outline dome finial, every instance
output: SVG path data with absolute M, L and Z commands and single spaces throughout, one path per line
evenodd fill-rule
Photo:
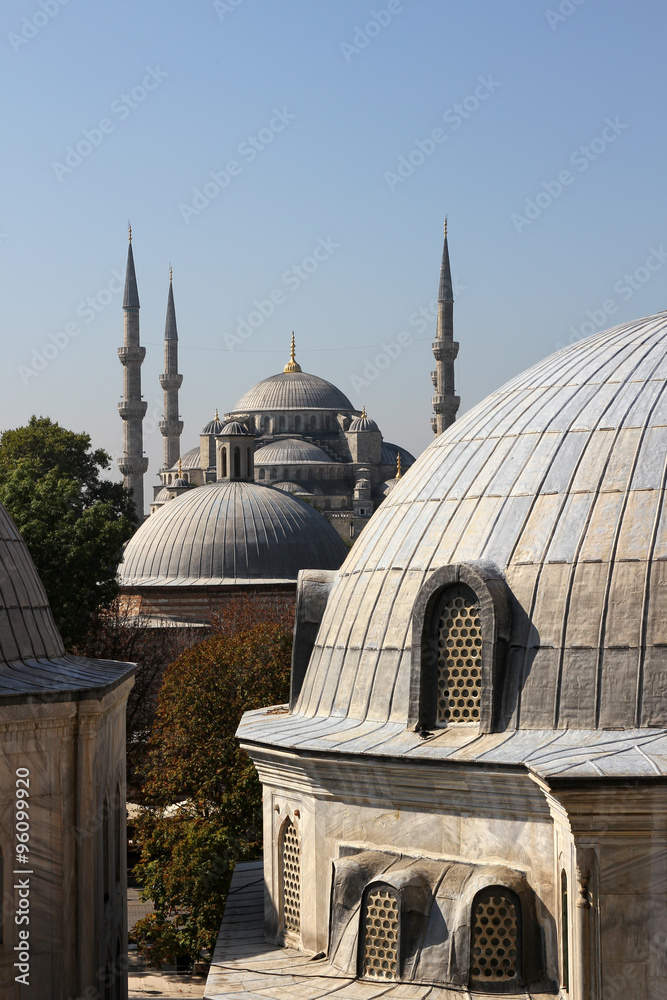
M 132 241 L 132 229 L 131 224 L 128 219 L 128 233 L 129 243 L 133 242 Z
M 285 366 L 283 370 L 286 373 L 302 372 L 300 365 L 296 362 L 295 355 L 295 336 L 294 331 L 292 331 L 290 361 Z
M 216 406 L 215 413 L 215 421 L 219 421 L 218 409 Z
M 445 216 L 444 225 L 444 233 L 445 239 L 447 236 L 447 216 Z
M 363 419 L 367 418 L 367 414 L 365 406 L 365 404 L 362 409 L 362 411 L 361 418 Z
M 169 268 L 169 276 L 170 284 L 172 283 L 173 279 L 173 271 L 172 266 L 170 261 Z
M 397 469 L 395 478 L 398 479 L 402 478 L 403 472 L 402 474 L 401 460 L 400 451 L 397 454 Z

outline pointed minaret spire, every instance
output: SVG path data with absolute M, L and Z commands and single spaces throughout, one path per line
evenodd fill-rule
M 145 348 L 140 346 L 139 312 L 140 307 L 132 246 L 132 230 L 128 223 L 129 241 L 123 306 L 124 314 L 124 346 L 118 350 L 119 359 L 123 367 L 123 400 L 118 404 L 123 426 L 123 455 L 118 461 L 119 468 L 124 478 L 124 485 L 131 490 L 138 516 L 142 518 L 144 514 L 144 476 L 148 466 L 148 459 L 143 456 L 143 421 L 147 407 L 141 393 L 141 368 L 145 355 Z
M 433 345 L 433 351 L 436 362 L 436 371 L 431 374 L 436 392 L 432 399 L 432 403 L 435 415 L 431 422 L 435 434 L 439 435 L 455 421 L 460 402 L 459 397 L 455 393 L 455 379 L 454 362 L 458 353 L 459 345 L 453 338 L 453 292 L 447 234 L 447 220 L 445 217 L 443 250 L 440 274 L 436 339 Z
M 163 390 L 164 398 L 163 408 L 164 414 L 159 426 L 163 437 L 163 470 L 172 469 L 180 457 L 180 438 L 183 428 L 183 424 L 179 417 L 178 393 L 184 377 L 178 373 L 178 337 L 173 290 L 173 272 L 170 264 L 169 273 L 169 287 L 164 339 L 165 360 L 164 373 L 160 375 L 160 384 Z

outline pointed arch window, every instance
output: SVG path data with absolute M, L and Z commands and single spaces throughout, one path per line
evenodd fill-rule
M 234 459 L 234 478 L 240 478 L 241 474 L 241 460 L 240 449 L 237 445 L 234 449 L 233 457 Z
M 286 937 L 296 938 L 300 937 L 301 903 L 301 847 L 298 832 L 292 820 L 288 818 L 283 827 L 281 839 L 282 906 L 282 916 L 283 932 Z
M 317 422 L 316 416 L 312 415 L 310 419 L 310 426 L 312 431 L 316 430 Z
M 223 446 L 221 457 L 222 461 L 221 462 L 221 469 L 222 479 L 227 478 L 227 449 Z
M 301 429 L 301 418 L 298 414 L 295 418 L 295 431 L 300 433 Z
M 285 417 L 280 415 L 279 420 L 279 432 L 284 432 L 285 430 Z
M 472 595 L 461 593 L 450 598 L 441 610 L 438 625 L 437 723 L 441 726 L 465 722 L 479 722 L 480 716 L 482 654 L 482 636 L 479 606 Z
M 474 899 L 472 908 L 470 970 L 470 989 L 484 991 L 493 984 L 493 992 L 504 992 L 513 993 L 521 987 L 522 974 L 521 935 L 521 909 L 518 895 L 503 886 L 493 886 L 479 891 Z
M 397 892 L 389 885 L 374 885 L 367 891 L 363 911 L 363 935 L 362 974 L 367 979 L 386 981 L 397 981 L 399 977 L 400 931 L 400 900 Z

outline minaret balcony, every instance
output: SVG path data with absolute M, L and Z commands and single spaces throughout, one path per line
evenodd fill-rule
M 130 363 L 143 363 L 146 352 L 146 348 L 141 346 L 136 345 L 134 346 L 125 346 L 118 349 L 118 356 L 121 364 L 126 365 Z
M 445 413 L 448 414 L 457 412 L 460 404 L 460 397 L 454 396 L 437 395 L 432 397 L 431 401 L 433 410 L 437 414 Z
M 133 457 L 125 454 L 123 457 L 118 459 L 118 466 L 119 470 L 123 476 L 128 476 L 140 474 L 144 474 L 147 470 L 148 466 L 148 458 L 142 457 Z
M 443 340 L 436 340 L 432 345 L 433 353 L 436 361 L 454 361 L 458 354 L 459 348 L 459 343 L 455 341 Z
M 179 390 L 183 381 L 183 375 L 174 373 L 172 374 L 164 373 L 159 375 L 159 382 L 163 390 Z
M 165 437 L 181 435 L 184 426 L 182 420 L 175 421 L 161 420 L 159 423 L 159 428 L 161 432 Z
M 437 388 L 437 371 L 431 371 L 430 375 L 434 388 Z
M 135 418 L 142 419 L 145 415 L 147 408 L 147 402 L 142 400 L 123 400 L 118 403 L 118 408 L 120 416 L 124 420 Z

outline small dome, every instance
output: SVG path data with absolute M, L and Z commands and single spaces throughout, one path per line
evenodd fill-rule
M 375 421 L 367 416 L 365 406 L 361 415 L 353 419 L 348 429 L 348 432 L 361 432 L 368 431 L 379 432 L 379 427 Z
M 201 433 L 205 435 L 216 435 L 222 432 L 223 422 L 219 418 L 217 409 L 213 420 L 206 424 Z
M 273 482 L 273 487 L 295 495 L 311 495 L 299 484 L 289 481 Z
M 232 419 L 231 421 L 227 422 L 218 433 L 224 435 L 248 436 L 255 437 L 252 433 L 245 425 L 240 422 Z
M 345 544 L 332 526 L 318 511 L 286 492 L 256 483 L 223 481 L 187 491 L 171 502 L 162 506 L 142 524 L 127 545 L 119 571 L 119 583 L 123 587 L 176 586 L 197 586 L 295 581 L 300 569 L 338 569 L 347 553 Z
M 317 446 L 298 438 L 283 438 L 275 441 L 257 450 L 254 457 L 255 465 L 283 465 L 296 464 L 301 465 L 309 463 L 322 463 L 333 464 L 334 460 L 325 452 Z
M 201 457 L 200 448 L 196 447 L 186 452 L 180 459 L 182 469 L 200 469 Z M 178 461 L 167 471 L 178 472 L 179 465 Z
M 313 409 L 318 410 L 331 410 L 339 412 L 353 412 L 354 408 L 349 400 L 337 387 L 320 377 L 303 372 L 282 372 L 264 379 L 243 395 L 230 413 L 250 413 L 266 411 L 297 410 Z
M 170 499 L 170 493 L 168 487 L 163 487 L 156 495 L 152 504 L 165 502 Z
M 173 482 L 172 487 L 179 488 L 186 488 L 190 486 L 189 482 L 179 477 Z

